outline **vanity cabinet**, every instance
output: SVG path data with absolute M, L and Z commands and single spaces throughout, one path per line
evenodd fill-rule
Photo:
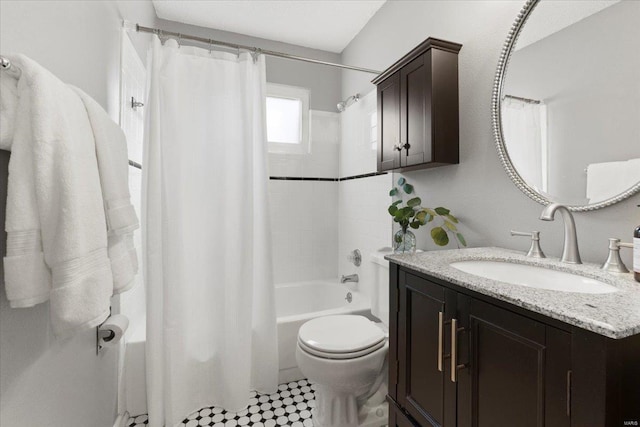
M 408 170 L 426 168 L 459 163 L 458 108 L 458 53 L 462 45 L 437 39 L 428 38 L 372 81 L 377 86 L 378 118 L 378 142 L 377 163 L 378 171 L 397 169 Z
M 620 340 L 613 340 L 566 324 L 392 263 L 390 270 L 390 351 L 389 376 L 390 426 L 557 427 L 622 426 L 624 421 L 640 421 L 640 359 L 634 361 L 640 354 L 640 335 Z
M 460 331 L 458 335 L 459 347 L 457 358 L 459 368 L 458 377 L 458 426 L 539 426 L 570 427 L 569 393 L 571 385 L 570 334 L 545 324 L 461 294 L 459 300 Z

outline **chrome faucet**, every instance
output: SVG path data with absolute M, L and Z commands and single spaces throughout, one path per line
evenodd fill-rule
M 352 282 L 359 282 L 359 279 L 358 274 L 354 274 L 350 275 L 342 275 L 340 281 L 341 283 Z
M 555 212 L 559 210 L 562 215 L 564 223 L 564 244 L 561 262 L 576 264 L 582 264 L 578 247 L 576 228 L 573 216 L 566 206 L 556 203 L 551 203 L 542 212 L 539 219 L 546 221 L 553 221 L 554 219 Z

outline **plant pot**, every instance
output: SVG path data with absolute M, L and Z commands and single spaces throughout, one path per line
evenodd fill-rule
M 409 230 L 404 230 L 402 229 L 395 233 L 393 241 L 393 245 L 394 253 L 415 253 L 416 249 L 416 238 L 413 232 Z

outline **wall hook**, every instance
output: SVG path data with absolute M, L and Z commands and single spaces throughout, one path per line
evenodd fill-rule
M 138 101 L 133 97 L 131 97 L 131 108 L 136 112 L 138 107 L 143 107 L 144 105 L 144 103 Z

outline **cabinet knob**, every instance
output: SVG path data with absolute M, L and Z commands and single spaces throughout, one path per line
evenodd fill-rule
M 393 147 L 394 149 L 398 151 L 402 151 L 403 147 L 401 144 L 395 144 Z

